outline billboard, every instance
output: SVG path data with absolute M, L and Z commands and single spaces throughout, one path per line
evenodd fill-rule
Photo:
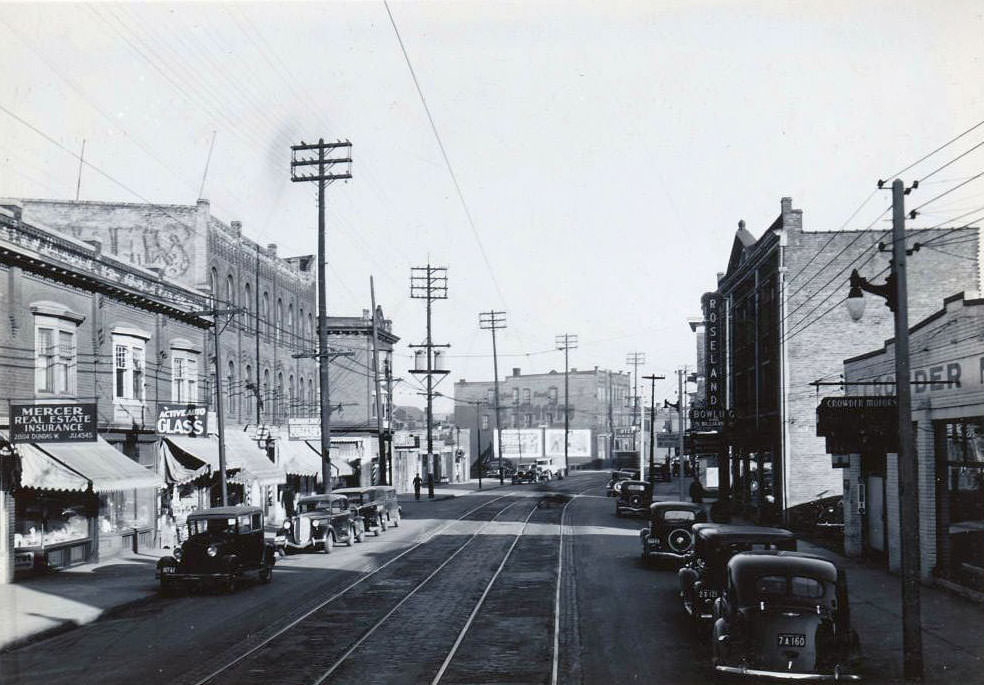
M 38 405 L 10 403 L 10 439 L 11 443 L 22 442 L 36 443 L 59 442 L 95 442 L 97 438 L 96 424 L 97 420 L 96 403 L 63 403 Z
M 526 459 L 543 457 L 542 429 L 501 429 L 503 458 Z M 498 455 L 498 432 L 493 430 L 495 448 Z
M 569 433 L 567 450 L 569 457 L 591 457 L 591 429 L 571 429 Z M 545 457 L 564 457 L 564 429 L 545 429 L 545 436 L 546 448 Z
M 321 440 L 321 427 L 320 418 L 288 418 L 288 440 Z
M 159 434 L 166 435 L 201 436 L 207 435 L 208 417 L 207 407 L 203 405 L 191 404 L 176 405 L 172 404 L 160 404 L 158 408 L 158 416 L 156 429 Z

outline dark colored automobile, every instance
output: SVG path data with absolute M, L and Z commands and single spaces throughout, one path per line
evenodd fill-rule
M 628 514 L 647 514 L 652 503 L 652 487 L 649 482 L 637 480 L 628 480 L 621 482 L 616 498 L 616 515 L 620 517 Z
M 689 557 L 694 545 L 694 534 L 691 529 L 694 524 L 707 522 L 707 513 L 701 505 L 687 502 L 672 501 L 651 503 L 649 510 L 650 520 L 649 527 L 640 530 L 642 549 L 642 560 L 670 560 L 681 561 Z
M 354 505 L 363 521 L 364 529 L 375 533 L 377 536 L 390 525 L 395 527 L 399 526 L 401 511 L 394 486 L 380 486 L 353 488 L 334 490 L 332 494 L 340 494 L 348 497 L 350 504 Z
M 274 546 L 264 540 L 264 518 L 262 510 L 256 507 L 237 506 L 216 508 L 193 513 L 187 519 L 188 538 L 175 552 L 173 556 L 165 556 L 157 561 L 155 576 L 159 581 L 163 594 L 179 586 L 213 584 L 219 585 L 232 592 L 246 573 L 256 571 L 261 582 L 270 582 L 276 557 Z
M 726 584 L 714 607 L 715 620 L 712 635 L 712 662 L 717 672 L 757 678 L 811 680 L 858 680 L 857 667 L 860 661 L 859 638 L 850 625 L 849 602 L 844 571 L 831 561 L 812 555 L 793 552 L 751 552 L 734 555 L 726 567 Z
M 667 482 L 671 481 L 670 466 L 664 463 L 655 465 L 653 471 L 654 481 Z
M 694 553 L 678 572 L 683 608 L 698 625 L 711 618 L 714 600 L 720 595 L 726 580 L 726 566 L 731 557 L 742 551 L 796 550 L 796 539 L 793 533 L 785 529 L 749 526 L 727 525 L 701 525 L 695 534 Z
M 538 481 L 539 475 L 535 465 L 523 465 L 518 467 L 518 469 L 512 476 L 511 482 L 514 484 L 527 483 L 534 483 Z
M 324 553 L 330 553 L 335 544 L 343 542 L 350 546 L 355 541 L 361 542 L 364 538 L 365 532 L 363 520 L 345 495 L 332 493 L 301 497 L 298 502 L 296 515 L 285 520 L 275 538 L 276 547 L 286 553 L 295 550 L 320 548 Z

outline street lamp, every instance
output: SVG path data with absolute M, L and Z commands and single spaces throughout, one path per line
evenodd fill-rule
M 897 397 L 899 441 L 898 463 L 899 477 L 901 566 L 902 584 L 903 671 L 906 682 L 922 680 L 923 670 L 921 622 L 920 578 L 919 501 L 917 489 L 916 458 L 911 410 L 909 336 L 907 302 L 907 285 L 904 198 L 905 190 L 901 180 L 897 179 L 892 182 L 893 217 L 891 273 L 884 284 L 878 285 L 871 284 L 854 270 L 850 279 L 850 290 L 846 300 L 850 316 L 857 322 L 862 317 L 864 309 L 863 290 L 885 298 L 887 305 L 894 314 L 895 382 Z

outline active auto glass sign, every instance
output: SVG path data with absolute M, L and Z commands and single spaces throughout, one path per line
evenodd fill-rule
M 202 405 L 191 404 L 177 405 L 169 405 L 161 404 L 159 408 L 157 424 L 157 433 L 165 435 L 199 436 L 207 434 L 207 408 Z
M 93 442 L 97 440 L 96 419 L 96 403 L 61 403 L 37 405 L 10 403 L 10 434 L 12 443 L 23 442 L 36 443 L 59 442 Z

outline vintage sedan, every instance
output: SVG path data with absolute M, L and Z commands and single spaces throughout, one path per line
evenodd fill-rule
M 715 599 L 719 596 L 725 584 L 727 562 L 737 553 L 749 551 L 778 550 L 796 550 L 796 539 L 793 533 L 785 529 L 735 525 L 701 525 L 695 534 L 694 553 L 678 572 L 678 577 L 683 607 L 693 620 L 696 626 L 700 626 L 713 617 L 712 610 Z
M 694 534 L 691 529 L 694 524 L 707 522 L 707 513 L 701 504 L 678 501 L 668 502 L 656 502 L 650 505 L 650 522 L 648 527 L 641 530 L 640 535 L 642 546 L 641 556 L 644 561 L 681 561 L 686 560 L 693 549 L 694 541 Z
M 652 485 L 646 481 L 636 480 L 627 480 L 621 482 L 616 498 L 616 516 L 620 517 L 629 514 L 648 514 L 649 508 L 652 503 Z
M 857 669 L 860 659 L 860 648 L 857 633 L 851 628 L 845 573 L 835 563 L 814 555 L 782 551 L 740 553 L 731 558 L 726 568 L 726 585 L 714 608 L 715 621 L 712 633 L 712 662 L 717 672 L 757 678 L 811 680 L 858 680 Z
M 365 531 L 363 520 L 356 509 L 345 495 L 334 493 L 302 496 L 297 503 L 297 514 L 285 520 L 275 537 L 276 548 L 286 554 L 291 551 L 309 549 L 320 549 L 325 553 L 330 553 L 335 545 L 343 542 L 350 546 L 355 542 L 360 542 L 364 539 Z
M 255 507 L 235 506 L 210 509 L 190 514 L 187 521 L 188 539 L 171 555 L 163 557 L 157 561 L 155 576 L 164 594 L 180 586 L 220 585 L 232 593 L 246 573 L 256 571 L 260 582 L 270 583 L 276 557 L 274 545 L 264 540 L 264 519 L 262 509 Z
M 362 517 L 365 530 L 373 533 L 377 536 L 390 525 L 398 528 L 401 517 L 401 511 L 394 486 L 372 486 L 334 490 L 333 493 L 345 495 L 358 510 L 358 514 Z

